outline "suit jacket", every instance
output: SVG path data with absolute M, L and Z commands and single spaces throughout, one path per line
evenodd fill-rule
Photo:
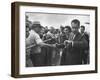
M 85 40 L 84 36 L 82 36 L 79 32 L 75 35 L 75 37 L 73 33 L 70 34 L 69 40 L 73 41 L 72 42 L 71 44 L 67 44 L 67 46 L 64 50 L 62 55 L 61 62 L 62 65 L 73 65 L 82 64 L 82 51 L 86 48 L 88 47 L 88 43 L 86 39 Z

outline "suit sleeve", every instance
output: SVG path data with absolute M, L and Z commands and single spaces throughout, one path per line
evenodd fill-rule
M 88 48 L 89 44 L 88 46 L 88 42 L 83 36 L 81 39 L 77 41 L 73 41 L 72 47 L 75 48 L 79 48 L 84 49 Z

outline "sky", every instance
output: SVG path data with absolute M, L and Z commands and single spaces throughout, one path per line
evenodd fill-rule
M 71 26 L 71 22 L 73 19 L 77 19 L 80 20 L 81 25 L 84 25 L 86 28 L 86 32 L 89 32 L 90 24 L 89 25 L 90 21 L 90 16 L 88 15 L 84 15 L 70 14 L 60 14 L 56 13 L 58 14 L 44 13 L 36 13 L 32 12 L 34 13 L 30 12 L 26 12 L 26 14 L 29 18 L 28 19 L 33 22 L 36 21 L 40 21 L 41 25 L 45 27 L 46 26 L 48 26 L 48 28 L 52 27 L 56 28 L 60 28 L 61 25 L 64 26 L 68 25 Z

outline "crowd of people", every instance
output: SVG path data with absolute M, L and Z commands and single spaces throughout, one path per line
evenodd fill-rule
M 81 25 L 79 20 L 77 19 L 73 19 L 71 22 L 71 26 L 60 26 L 60 29 L 55 29 L 52 25 L 48 30 L 48 26 L 43 27 L 40 23 L 41 22 L 37 21 L 31 22 L 27 20 L 26 23 L 26 67 L 41 66 L 49 66 L 66 65 L 76 65 L 85 64 L 89 64 L 89 36 L 85 31 L 85 26 Z

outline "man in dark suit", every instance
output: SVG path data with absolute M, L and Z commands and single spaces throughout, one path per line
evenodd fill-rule
M 80 23 L 80 21 L 76 19 L 74 19 L 74 21 L 73 19 L 71 23 L 72 29 L 72 33 L 70 35 L 69 39 L 64 41 L 65 47 L 66 52 L 65 50 L 64 53 L 62 55 L 61 61 L 61 65 L 77 65 L 82 64 L 82 53 L 83 49 L 87 48 L 88 44 L 87 40 L 79 33 Z
M 84 64 L 89 64 L 89 36 L 85 31 L 85 26 L 82 25 L 80 28 L 80 31 L 83 37 L 85 37 L 86 41 L 87 39 L 88 44 L 88 48 L 83 50 L 83 58 L 82 56 L 83 60 L 82 60 Z

